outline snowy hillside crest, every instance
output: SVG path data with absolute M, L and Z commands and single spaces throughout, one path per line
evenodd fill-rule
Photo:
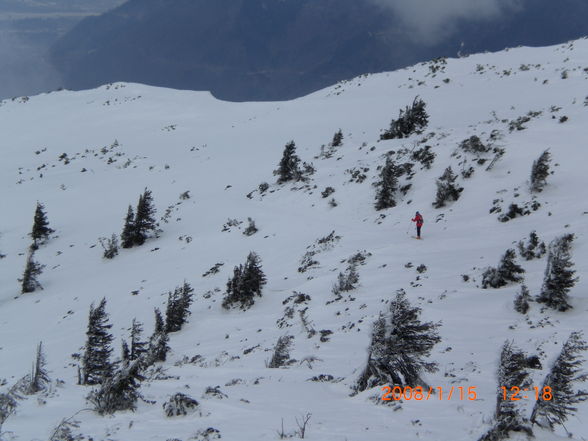
M 239 440 L 307 439 L 325 441 L 388 440 L 400 432 L 402 440 L 485 441 L 515 439 L 584 439 L 588 437 L 586 282 L 588 274 L 588 208 L 581 193 L 586 184 L 585 128 L 588 124 L 588 39 L 545 48 L 521 48 L 457 59 L 438 59 L 395 72 L 361 76 L 293 101 L 262 103 L 232 103 L 215 100 L 210 94 L 119 83 L 81 92 L 62 91 L 0 103 L 2 212 L 0 230 L 0 440 Z M 423 214 L 422 240 L 417 240 L 415 212 Z

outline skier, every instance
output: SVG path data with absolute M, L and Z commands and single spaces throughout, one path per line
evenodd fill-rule
M 414 218 L 413 217 L 412 222 L 416 222 L 417 235 L 416 239 L 421 239 L 420 235 L 421 231 L 421 228 L 424 222 L 422 215 L 417 211 Z

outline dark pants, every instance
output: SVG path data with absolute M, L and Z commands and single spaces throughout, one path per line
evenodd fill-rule
M 417 237 L 420 237 L 421 233 L 421 226 L 418 226 L 417 224 Z

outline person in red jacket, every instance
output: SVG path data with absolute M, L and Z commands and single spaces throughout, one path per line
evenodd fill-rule
M 421 239 L 420 235 L 421 233 L 421 228 L 424 222 L 422 215 L 417 211 L 414 218 L 413 217 L 412 222 L 416 222 L 417 235 L 417 239 Z

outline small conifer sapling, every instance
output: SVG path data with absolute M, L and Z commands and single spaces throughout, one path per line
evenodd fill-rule
M 44 204 L 37 202 L 32 230 L 30 234 L 33 240 L 33 249 L 36 249 L 37 245 L 48 239 L 49 235 L 55 231 L 49 227 L 49 223 L 46 214 Z

